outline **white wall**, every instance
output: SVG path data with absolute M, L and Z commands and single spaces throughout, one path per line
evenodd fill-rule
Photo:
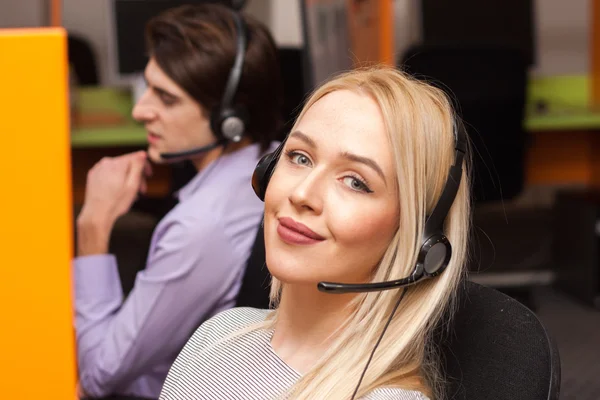
M 393 6 L 395 18 L 394 31 L 394 48 L 395 54 L 394 58 L 396 61 L 400 55 L 411 45 L 419 42 L 421 35 L 421 28 L 419 20 L 420 8 L 418 0 L 394 0 L 394 6 Z
M 48 13 L 46 7 L 46 0 L 0 0 L 0 28 L 33 27 L 45 25 L 47 23 Z
M 533 72 L 544 76 L 589 73 L 589 43 L 591 16 L 591 5 L 589 0 L 535 0 L 536 12 L 537 56 L 537 65 Z
M 269 27 L 276 43 L 280 46 L 285 47 L 301 47 L 303 43 L 301 20 L 301 5 L 300 0 L 249 0 L 245 11 Z
M 62 12 L 63 24 L 68 31 L 82 36 L 91 42 L 99 64 L 99 70 L 101 82 L 109 82 L 111 77 L 111 71 L 108 64 L 112 61 L 109 51 L 112 50 L 109 45 L 109 6 L 110 0 L 63 0 L 63 5 Z

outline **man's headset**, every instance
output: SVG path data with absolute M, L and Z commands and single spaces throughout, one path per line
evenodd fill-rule
M 455 131 L 455 152 L 454 163 L 451 167 L 441 196 L 432 212 L 428 217 L 425 224 L 422 242 L 416 264 L 412 272 L 408 277 L 396 280 L 383 282 L 360 284 L 354 284 L 323 282 L 318 283 L 318 289 L 323 292 L 332 293 L 367 292 L 379 291 L 403 287 L 414 284 L 420 280 L 436 276 L 442 273 L 449 263 L 452 253 L 452 248 L 450 242 L 443 232 L 444 221 L 455 199 L 462 176 L 462 166 L 467 147 L 467 138 L 463 127 L 460 125 Z M 269 181 L 276 166 L 285 144 L 284 140 L 273 153 L 268 154 L 261 158 L 256 167 L 252 179 L 252 186 L 258 196 L 263 202 Z
M 236 56 L 226 84 L 224 94 L 220 106 L 211 111 L 210 124 L 212 130 L 217 139 L 215 143 L 205 146 L 180 152 L 160 153 L 161 158 L 167 160 L 182 159 L 203 153 L 223 145 L 229 142 L 239 142 L 245 132 L 248 121 L 248 113 L 244 106 L 240 105 L 233 105 L 233 100 L 238 88 L 243 69 L 245 56 L 247 48 L 247 36 L 246 27 L 242 18 L 236 11 L 232 12 L 236 30 Z

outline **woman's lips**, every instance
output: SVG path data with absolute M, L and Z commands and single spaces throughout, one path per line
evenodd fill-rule
M 313 231 L 305 225 L 295 221 L 292 219 L 287 217 L 283 217 L 279 219 L 277 231 L 282 240 L 290 244 L 304 245 L 313 244 L 323 241 L 325 238 Z

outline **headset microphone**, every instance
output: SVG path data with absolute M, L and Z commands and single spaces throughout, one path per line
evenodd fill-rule
M 225 140 L 221 140 L 212 144 L 205 146 L 189 150 L 178 152 L 160 153 L 160 156 L 163 160 L 172 161 L 187 159 L 189 157 L 198 155 L 214 149 L 221 146 L 227 142 Z

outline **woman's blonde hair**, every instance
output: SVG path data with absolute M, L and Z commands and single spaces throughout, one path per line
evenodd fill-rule
M 449 100 L 441 90 L 410 77 L 397 69 L 379 66 L 351 71 L 335 77 L 314 91 L 298 117 L 298 122 L 310 107 L 321 98 L 334 91 L 349 90 L 369 96 L 377 103 L 381 111 L 395 161 L 399 202 L 399 227 L 385 254 L 372 276 L 372 282 L 392 280 L 408 276 L 413 270 L 422 241 L 422 235 L 426 218 L 438 201 L 454 160 L 456 117 Z M 436 368 L 434 347 L 430 340 L 432 331 L 451 311 L 453 296 L 461 279 L 466 259 L 470 220 L 469 179 L 463 164 L 463 174 L 457 195 L 445 221 L 444 231 L 453 248 L 452 258 L 446 270 L 439 276 L 409 287 L 367 370 L 356 398 L 360 398 L 377 387 L 399 387 L 420 391 L 433 398 L 442 398 L 440 387 L 441 380 Z M 289 391 L 294 399 L 350 399 L 368 358 L 385 325 L 400 294 L 398 289 L 384 292 L 361 294 L 354 299 L 351 315 L 337 334 L 333 343 L 321 358 Z M 271 299 L 276 307 L 284 286 L 275 277 L 272 282 Z M 276 309 L 261 327 L 272 328 L 277 318 Z

